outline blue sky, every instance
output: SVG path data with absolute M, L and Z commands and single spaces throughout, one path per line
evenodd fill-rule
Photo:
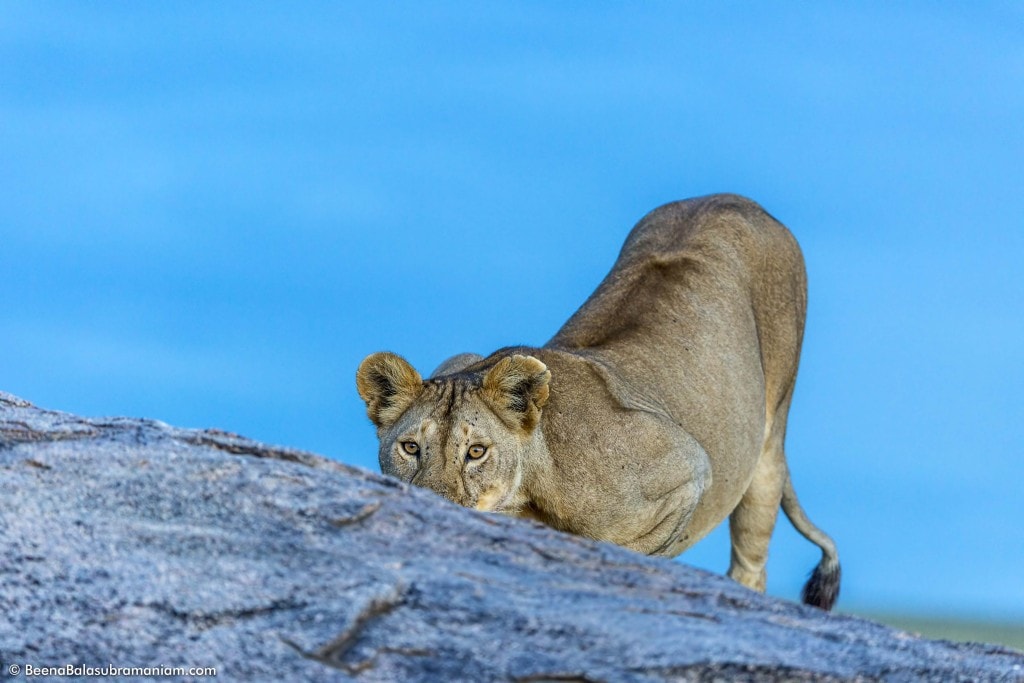
M 362 5 L 334 3 L 6 3 L 0 15 L 0 339 L 0 387 L 47 407 L 94 415 L 143 415 L 186 426 L 223 428 L 376 469 L 376 440 L 354 389 L 354 369 L 365 354 L 385 348 L 401 353 L 425 372 L 452 353 L 545 342 L 601 281 L 634 221 L 661 203 L 720 190 L 752 196 L 792 229 L 804 249 L 810 280 L 810 313 L 788 444 L 794 479 L 807 512 L 838 541 L 847 579 L 841 606 L 1024 620 L 1024 412 L 1020 395 L 1024 377 L 1024 11 L 1017 3 L 423 3 Z M 817 553 L 782 521 L 771 550 L 769 592 L 794 598 Z M 721 572 L 728 563 L 726 536 L 718 532 L 682 559 Z

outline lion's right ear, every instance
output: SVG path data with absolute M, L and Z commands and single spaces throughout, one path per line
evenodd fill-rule
M 371 421 L 380 428 L 387 428 L 394 424 L 402 414 L 420 394 L 423 389 L 422 379 L 417 371 L 401 357 L 389 352 L 377 352 L 364 359 L 357 370 L 356 379 L 358 393 L 367 404 L 367 413 Z

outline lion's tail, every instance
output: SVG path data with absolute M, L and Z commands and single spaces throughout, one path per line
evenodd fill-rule
M 822 549 L 822 558 L 811 574 L 802 591 L 802 599 L 804 603 L 826 610 L 830 610 L 838 597 L 840 588 L 841 570 L 836 545 L 830 537 L 811 522 L 800 505 L 791 481 L 787 475 L 781 503 L 784 513 L 796 529 L 806 538 Z

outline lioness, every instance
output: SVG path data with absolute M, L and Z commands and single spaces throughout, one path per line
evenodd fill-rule
M 646 554 L 676 556 L 729 516 L 731 541 L 730 577 L 754 590 L 765 590 L 767 550 L 780 505 L 797 530 L 822 549 L 822 558 L 803 590 L 803 602 L 830 610 L 839 592 L 840 567 L 834 541 L 810 522 L 798 502 L 788 472 L 783 443 L 800 353 L 806 310 L 806 274 L 800 249 L 789 231 L 754 202 L 735 195 L 716 195 L 668 204 L 648 214 L 632 229 L 612 270 L 589 299 L 543 348 L 507 347 L 488 356 L 461 354 L 446 361 L 426 381 L 402 358 L 386 351 L 368 356 L 357 370 L 357 387 L 379 436 L 381 470 L 469 507 L 536 519 L 560 530 L 616 543 Z

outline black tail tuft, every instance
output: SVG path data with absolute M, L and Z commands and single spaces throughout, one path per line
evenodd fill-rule
M 841 568 L 838 562 L 830 562 L 823 560 L 812 572 L 802 591 L 802 601 L 806 604 L 820 608 L 827 611 L 831 610 L 837 599 L 840 591 Z

